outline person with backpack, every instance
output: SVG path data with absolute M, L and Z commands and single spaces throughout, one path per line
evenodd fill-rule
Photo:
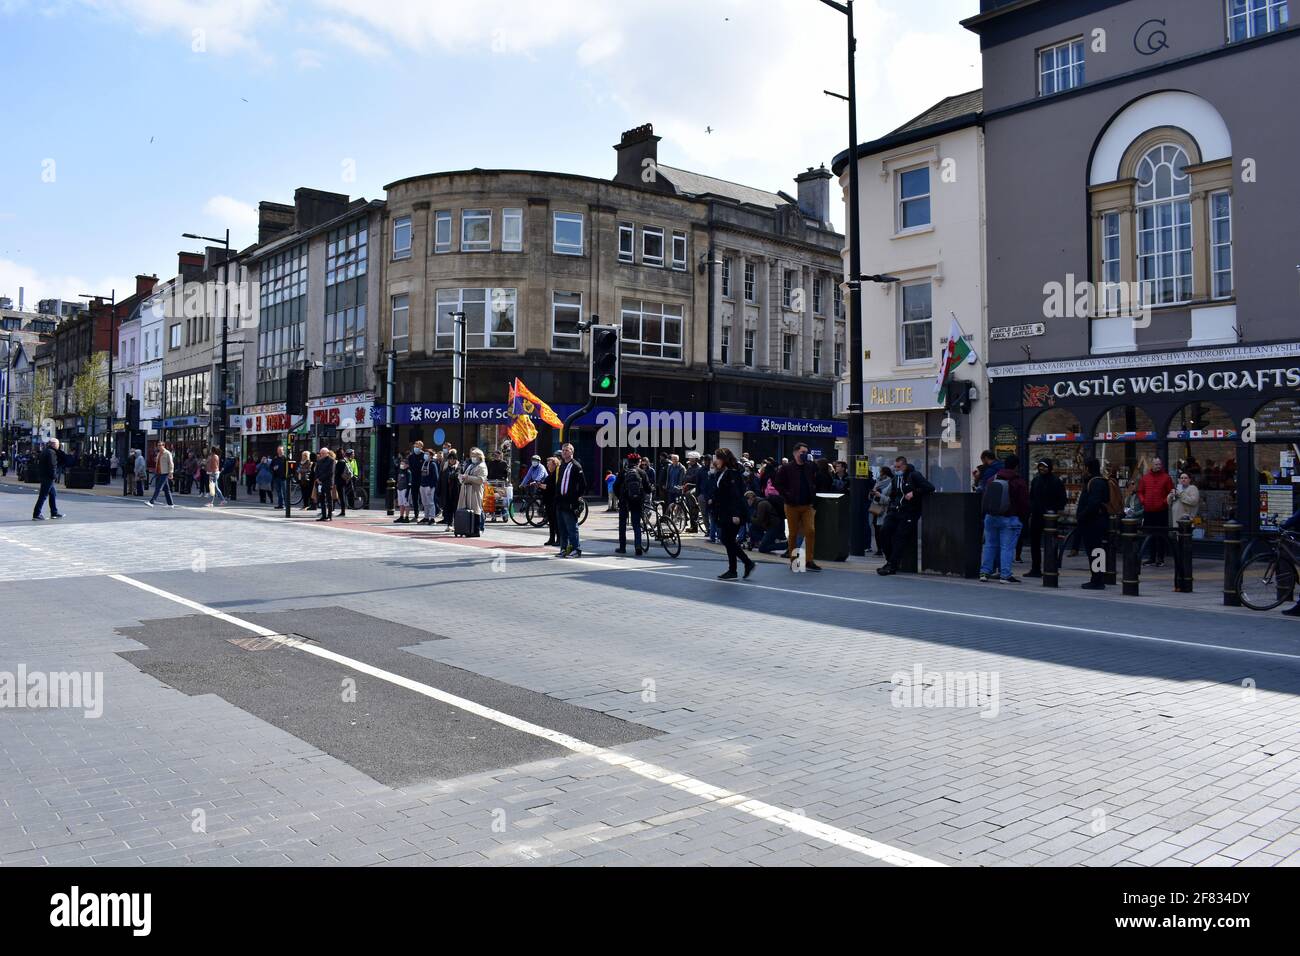
M 1084 549 L 1091 571 L 1090 580 L 1081 586 L 1087 590 L 1105 590 L 1105 572 L 1096 570 L 1099 549 L 1103 550 L 1109 521 L 1110 494 L 1110 484 L 1101 474 L 1101 462 L 1094 457 L 1085 461 L 1086 482 L 1078 504 L 1077 519 Z
M 1049 512 L 1062 513 L 1067 503 L 1067 492 L 1061 479 L 1054 473 L 1052 459 L 1045 457 L 1037 461 L 1037 472 L 1030 486 L 1029 493 L 1030 511 L 1028 533 L 1032 566 L 1025 578 L 1042 578 L 1042 538 L 1045 525 L 1045 515 Z
M 1022 529 L 1029 518 L 1030 506 L 1029 487 L 1018 472 L 1019 458 L 1014 454 L 1008 454 L 1003 463 L 1003 467 L 985 482 L 981 508 L 984 519 L 984 540 L 980 576 L 981 582 L 988 582 L 994 571 L 995 560 L 999 563 L 1001 582 L 1005 584 L 1021 583 L 1012 573 L 1015 548 Z
M 624 469 L 615 479 L 613 486 L 613 495 L 618 504 L 619 526 L 619 544 L 616 554 L 626 554 L 626 535 L 629 519 L 633 528 L 635 552 L 636 556 L 644 555 L 642 518 L 646 489 L 644 474 L 640 467 L 640 455 L 633 453 L 627 456 Z

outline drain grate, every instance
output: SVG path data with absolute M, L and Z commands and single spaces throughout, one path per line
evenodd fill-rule
M 229 643 L 246 651 L 256 652 L 281 649 L 292 649 L 299 646 L 310 645 L 318 645 L 316 641 L 294 634 L 283 634 L 270 636 L 251 636 L 226 639 Z

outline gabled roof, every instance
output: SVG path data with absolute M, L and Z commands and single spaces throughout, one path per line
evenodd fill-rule
M 983 98 L 982 89 L 948 97 L 884 136 L 874 141 L 859 144 L 853 153 L 859 159 L 924 140 L 931 137 L 982 124 L 983 120 Z M 846 150 L 836 156 L 832 163 L 832 170 L 836 176 L 841 175 L 848 161 L 850 151 Z
M 777 194 L 658 163 L 655 169 L 673 185 L 679 194 L 693 197 L 697 196 L 714 195 L 740 203 L 769 208 L 776 208 L 787 205 L 787 201 Z
M 982 88 L 969 92 L 948 97 L 928 109 L 891 132 L 894 135 L 926 128 L 950 120 L 981 112 L 983 105 Z

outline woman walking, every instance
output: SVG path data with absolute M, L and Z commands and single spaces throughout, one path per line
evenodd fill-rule
M 754 561 L 742 550 L 737 541 L 738 534 L 745 521 L 747 513 L 744 484 L 735 455 L 730 449 L 720 448 L 714 454 L 714 467 L 717 472 L 717 483 L 711 500 L 715 518 L 721 539 L 726 549 L 728 560 L 728 570 L 719 576 L 719 580 L 735 580 L 737 576 L 737 561 L 744 563 L 744 577 L 748 579 L 756 566 Z

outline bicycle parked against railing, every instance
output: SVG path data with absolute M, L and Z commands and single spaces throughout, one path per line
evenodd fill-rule
M 1267 550 L 1260 550 L 1243 565 L 1237 578 L 1237 590 L 1243 605 L 1255 610 L 1268 611 L 1294 599 L 1297 581 L 1297 562 L 1300 558 L 1300 533 L 1283 529 Z

